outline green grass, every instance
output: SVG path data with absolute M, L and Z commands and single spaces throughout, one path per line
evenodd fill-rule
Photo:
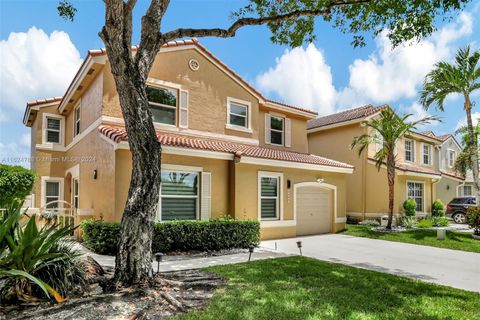
M 405 232 L 397 233 L 381 233 L 370 230 L 373 227 L 356 225 L 347 225 L 347 229 L 340 233 L 358 237 L 362 237 L 407 243 L 451 249 L 480 253 L 480 241 L 472 238 L 471 234 L 451 231 L 447 231 L 446 238 L 445 240 L 437 240 L 437 234 L 436 230 L 424 229 L 412 229 Z
M 291 319 L 295 320 L 300 319 L 310 320 L 317 319 L 425 319 L 431 320 L 444 319 L 480 319 L 480 294 L 422 282 L 400 277 L 302 257 L 287 257 L 240 264 L 212 267 L 207 269 L 228 279 L 226 286 L 217 291 L 205 310 L 192 311 L 177 318 L 183 320 L 222 319 L 272 320 Z

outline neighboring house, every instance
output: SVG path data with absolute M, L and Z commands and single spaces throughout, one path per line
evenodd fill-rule
M 162 143 L 162 181 L 157 220 L 220 218 L 227 215 L 240 219 L 260 220 L 262 239 L 331 232 L 344 228 L 346 219 L 346 176 L 354 171 L 351 165 L 308 154 L 307 121 L 316 118 L 315 112 L 269 100 L 242 79 L 194 39 L 169 43 L 162 47 L 148 78 L 148 95 L 159 141 Z M 81 218 L 92 217 L 109 221 L 120 221 L 127 195 L 131 174 L 131 155 L 118 98 L 108 59 L 103 49 L 89 52 L 63 98 L 49 99 L 27 103 L 23 124 L 31 128 L 33 168 L 38 176 L 34 191 L 36 207 L 41 208 L 56 200 L 65 200 L 73 204 Z
M 443 178 L 435 185 L 436 189 L 436 198 L 441 200 L 444 204 L 448 204 L 453 198 L 458 196 L 469 195 L 468 192 L 469 186 L 465 186 L 465 178 L 454 169 L 456 159 L 461 151 L 461 147 L 452 134 L 438 135 L 440 136 L 435 135 L 432 131 L 421 132 L 422 134 L 441 140 L 442 142 L 439 149 L 439 157 L 437 161 L 439 162 L 439 167 Z
M 465 178 L 465 181 L 463 185 L 459 186 L 458 192 L 458 196 L 475 196 L 475 191 L 473 181 L 473 174 L 471 170 L 467 170 Z
M 379 116 L 381 110 L 389 107 L 385 105 L 378 107 L 368 105 L 359 108 L 348 110 L 309 121 L 308 126 L 308 133 L 309 151 L 314 154 L 321 154 L 327 157 L 355 165 L 355 172 L 347 177 L 347 215 L 360 218 L 377 217 L 388 214 L 388 189 L 386 167 L 383 165 L 379 172 L 375 166 L 374 155 L 378 146 L 373 144 L 369 146 L 368 152 L 364 152 L 359 156 L 357 150 L 351 150 L 350 145 L 355 137 L 367 132 L 369 128 L 364 124 L 372 118 Z M 442 141 L 435 137 L 418 133 L 412 133 L 399 140 L 397 146 L 397 162 L 394 199 L 394 214 L 403 212 L 403 202 L 408 198 L 413 198 L 417 203 L 417 214 L 421 216 L 430 213 L 432 201 L 436 198 L 435 191 L 435 186 L 442 178 L 438 163 L 439 151 Z

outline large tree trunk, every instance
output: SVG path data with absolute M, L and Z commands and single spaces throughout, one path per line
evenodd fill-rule
M 464 106 L 467 117 L 467 126 L 468 134 L 469 142 L 468 140 L 469 146 L 469 159 L 472 166 L 473 182 L 476 196 L 477 200 L 477 204 L 480 204 L 479 199 L 480 201 L 480 192 L 479 171 L 478 158 L 479 160 L 478 151 L 478 142 L 475 135 L 475 131 L 473 126 L 471 114 L 471 102 L 468 94 L 463 95 L 465 99 Z
M 128 136 L 129 145 L 132 156 L 132 165 L 131 180 L 122 220 L 116 262 L 114 281 L 115 286 L 128 286 L 146 282 L 152 275 L 152 257 L 151 246 L 154 222 L 159 199 L 161 147 L 158 141 L 150 113 L 146 91 L 146 80 L 161 44 L 155 36 L 158 32 L 163 8 L 158 0 L 153 0 L 146 14 L 142 19 L 142 39 L 134 58 L 131 47 L 132 39 L 132 14 L 135 1 L 107 0 L 105 25 L 99 35 L 104 42 L 112 73 L 116 86 Z
M 395 167 L 395 156 L 393 152 L 394 151 L 388 153 L 387 160 L 387 176 L 389 192 L 389 211 L 387 229 L 391 229 L 392 227 L 393 218 L 394 200 L 394 189 Z

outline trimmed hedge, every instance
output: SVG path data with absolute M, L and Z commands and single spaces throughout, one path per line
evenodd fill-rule
M 154 229 L 152 243 L 152 252 L 159 252 L 186 251 L 207 251 L 238 248 L 246 248 L 251 245 L 258 245 L 260 238 L 260 224 L 256 221 L 248 221 L 228 219 L 218 219 L 207 221 L 174 221 L 155 224 Z M 99 254 L 108 254 L 112 255 L 116 253 L 120 230 L 120 223 L 107 223 L 102 221 L 86 220 L 81 223 L 82 236 L 86 247 Z

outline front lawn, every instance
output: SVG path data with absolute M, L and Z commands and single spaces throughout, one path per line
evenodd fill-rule
M 472 238 L 471 234 L 452 231 L 447 231 L 446 238 L 445 240 L 437 240 L 437 231 L 428 229 L 412 229 L 405 232 L 395 233 L 380 233 L 371 230 L 372 226 L 347 225 L 347 230 L 340 232 L 343 234 L 359 237 L 364 237 L 369 238 L 400 242 L 444 248 L 458 250 L 480 253 L 480 241 Z
M 192 311 L 178 318 L 183 320 L 220 319 L 250 319 L 254 320 L 289 319 L 418 319 L 480 319 L 480 294 L 421 282 L 392 275 L 325 262 L 303 257 L 287 257 L 240 264 L 214 267 L 207 269 L 224 277 L 228 280 L 226 287 L 218 290 L 206 309 L 202 311 Z

